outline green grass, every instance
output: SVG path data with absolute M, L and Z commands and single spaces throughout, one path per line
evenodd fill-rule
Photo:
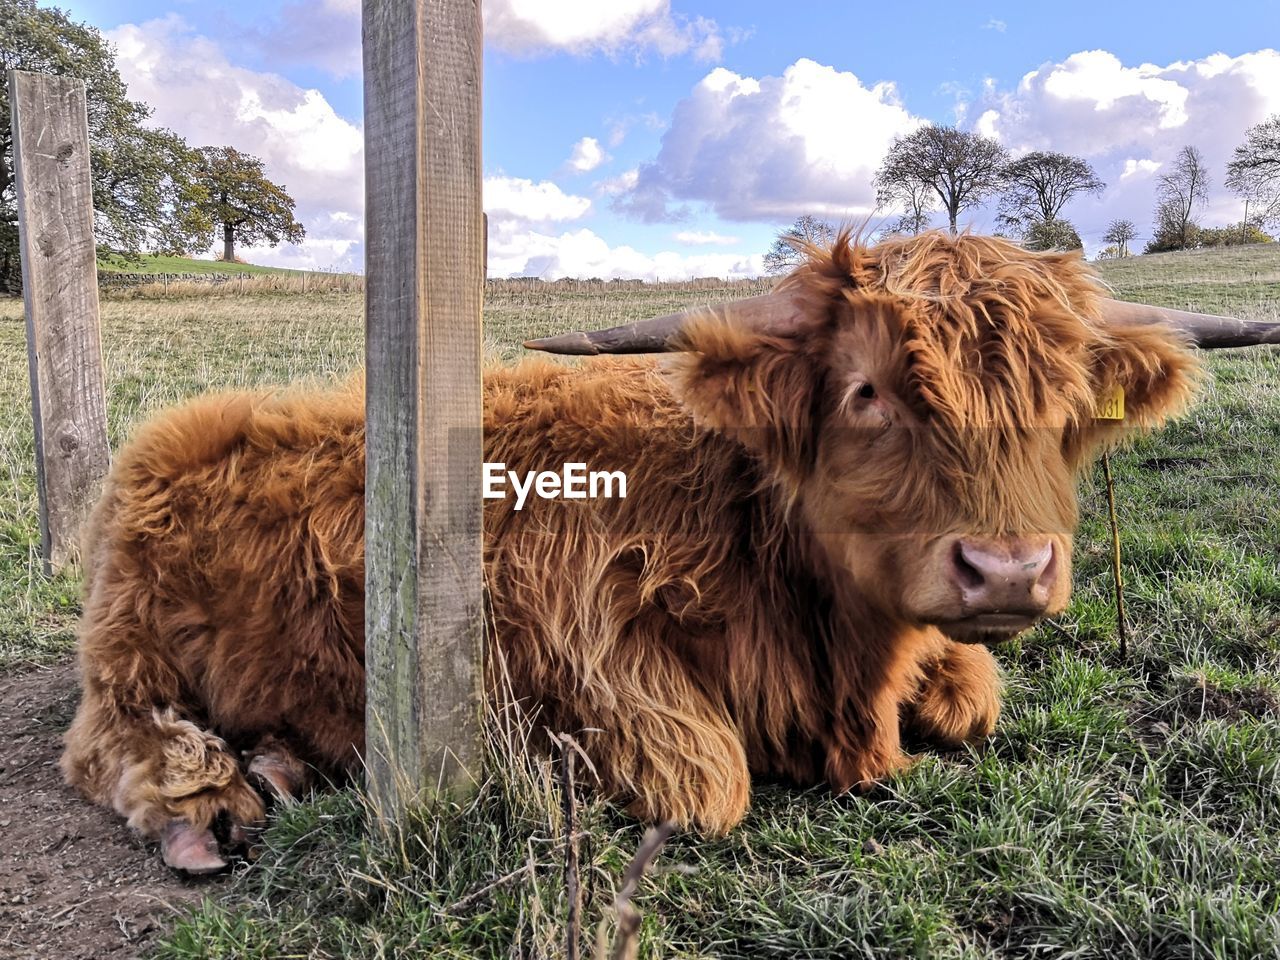
M 1259 314 L 1280 315 L 1280 243 L 1243 247 L 1227 247 L 1135 257 L 1100 264 L 1103 276 L 1122 297 L 1168 306 L 1225 314 L 1241 311 L 1255 317 Z
M 1271 348 L 1213 354 L 1205 394 L 1190 415 L 1114 457 L 1132 639 L 1128 662 L 1117 657 L 1104 492 L 1094 477 L 1084 484 L 1073 601 L 1067 612 L 1001 652 L 1009 689 L 997 735 L 977 749 L 946 754 L 926 750 L 922 762 L 865 798 L 759 785 L 747 823 L 725 839 L 673 838 L 640 889 L 641 954 L 671 957 L 1058 957 L 1248 958 L 1280 956 L 1280 393 L 1280 351 Z M 371 828 L 361 796 L 348 790 L 293 807 L 272 824 L 261 859 L 228 889 L 181 918 L 155 952 L 165 958 L 562 956 L 566 902 L 561 871 L 562 824 L 552 770 L 511 745 L 519 731 L 494 723 L 493 767 L 503 771 L 466 807 L 418 811 L 400 833 Z M 146 415 L 203 389 L 341 375 L 361 362 L 360 296 L 327 294 L 304 297 L 218 297 L 104 303 L 112 443 Z M 35 505 L 20 306 L 0 301 L 0 470 L 0 618 L 0 667 L 66 655 L 76 608 L 74 577 L 44 579 L 35 558 Z M 495 284 L 488 291 L 486 348 L 495 361 L 514 358 L 520 337 L 573 326 L 598 326 L 757 290 L 745 284 L 714 289 Z M 1146 258 L 1103 266 L 1118 295 L 1276 320 L 1277 251 L 1261 249 Z M 586 956 L 642 830 L 607 805 L 584 794 L 579 801 Z
M 208 274 L 212 273 L 241 274 L 293 274 L 303 272 L 284 268 L 261 266 L 245 263 L 227 263 L 223 261 L 143 254 L 136 259 L 114 255 L 98 258 L 98 271 L 113 273 L 164 274 Z

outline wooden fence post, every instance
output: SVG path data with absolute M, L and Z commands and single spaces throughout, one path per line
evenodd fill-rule
M 477 0 L 363 0 L 366 194 L 367 466 L 366 499 L 366 760 L 373 795 L 383 815 L 393 816 L 419 794 L 457 798 L 470 792 L 480 775 L 481 655 L 483 633 L 481 547 L 481 313 L 483 292 L 481 190 L 481 13 Z
M 21 257 L 36 453 L 42 551 L 46 573 L 56 572 L 77 554 L 79 526 L 96 498 L 110 461 L 100 329 L 85 84 L 74 78 L 14 71 L 8 72 Z

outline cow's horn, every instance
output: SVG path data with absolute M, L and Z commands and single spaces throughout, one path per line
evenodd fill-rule
M 724 304 L 693 309 L 593 332 L 574 332 L 525 341 L 525 348 L 561 354 L 587 355 L 667 352 L 681 349 L 680 336 L 689 320 L 712 313 L 719 314 L 737 326 L 782 336 L 795 330 L 805 314 L 799 297 L 786 293 L 771 293 Z
M 1102 319 L 1109 323 L 1133 324 L 1148 323 L 1163 323 L 1181 331 L 1198 347 L 1206 349 L 1271 344 L 1280 344 L 1280 323 L 1242 320 L 1235 318 L 1195 313 L 1174 309 L 1109 299 L 1103 299 L 1100 311 Z
M 667 352 L 680 349 L 680 335 L 690 319 L 714 312 L 743 327 L 780 335 L 792 332 L 804 317 L 804 307 L 797 296 L 785 293 L 773 293 L 724 304 L 693 309 L 597 331 L 568 333 L 525 341 L 525 348 L 560 354 L 587 355 Z M 1164 323 L 1183 332 L 1198 348 L 1207 349 L 1280 343 L 1280 323 L 1249 321 L 1104 298 L 1100 308 L 1101 319 L 1109 323 Z

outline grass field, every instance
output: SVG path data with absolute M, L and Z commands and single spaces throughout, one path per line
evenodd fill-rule
M 995 737 L 969 752 L 925 754 L 921 763 L 866 798 L 760 785 L 747 823 L 725 840 L 672 839 L 640 889 L 642 955 L 672 957 L 1280 957 L 1280 391 L 1280 349 L 1215 354 L 1203 397 L 1188 417 L 1115 457 L 1132 648 L 1127 662 L 1117 657 L 1104 496 L 1094 477 L 1084 484 L 1073 601 L 1068 611 L 1001 652 L 1009 691 Z M 422 812 L 399 834 L 368 830 L 360 796 L 348 790 L 291 808 L 269 830 L 264 856 L 225 894 L 181 920 L 158 951 L 165 958 L 562 956 L 566 901 L 561 874 L 562 821 L 551 769 L 522 755 L 496 723 L 493 754 L 501 774 L 466 808 Z M 342 375 L 362 362 L 361 297 L 328 293 L 308 296 L 109 301 L 103 307 L 113 444 L 148 414 L 203 389 Z M 0 300 L 0 670 L 68 655 L 76 609 L 76 581 L 39 575 L 21 304 Z M 511 361 L 522 336 L 638 318 L 694 303 L 760 292 L 750 283 L 695 289 L 679 286 L 496 283 L 487 291 L 486 348 L 493 361 Z M 1280 249 L 1257 249 L 1148 257 L 1102 265 L 1118 296 L 1273 320 L 1280 318 Z M 587 954 L 642 831 L 615 810 L 584 795 L 578 804 L 585 896 L 583 943 Z

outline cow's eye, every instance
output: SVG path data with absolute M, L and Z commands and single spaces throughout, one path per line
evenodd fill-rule
M 875 388 L 869 383 L 862 383 L 856 392 L 857 396 L 866 400 L 874 399 L 876 395 Z

